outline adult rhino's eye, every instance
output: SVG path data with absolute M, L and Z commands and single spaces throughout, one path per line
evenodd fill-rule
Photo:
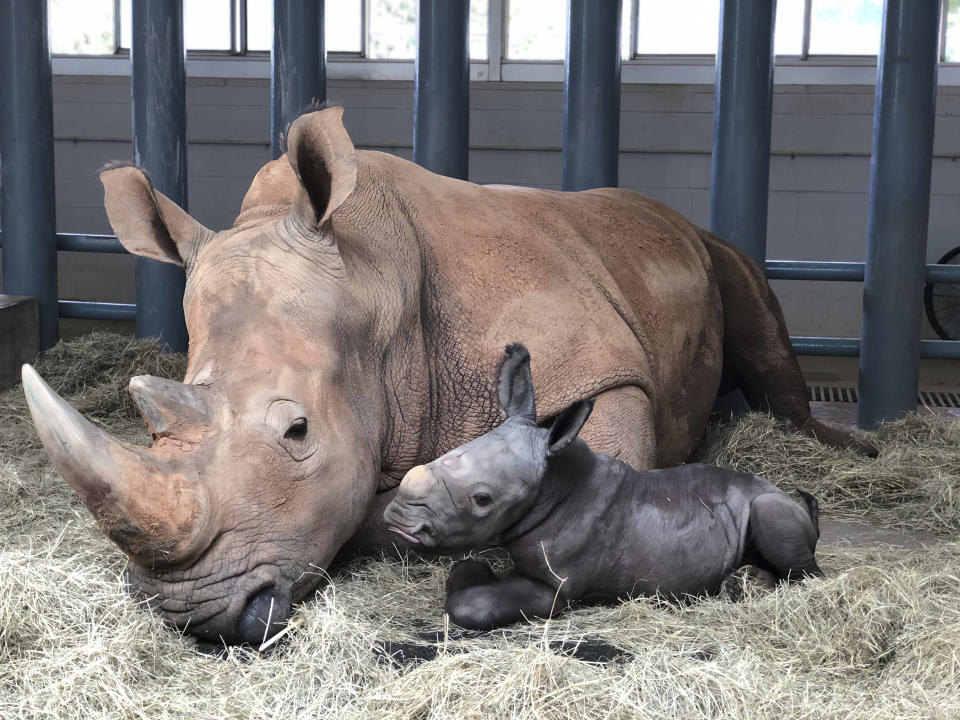
M 300 441 L 304 439 L 307 434 L 307 420 L 301 417 L 295 420 L 290 426 L 284 435 L 284 439 Z
M 492 503 L 492 499 L 487 493 L 483 492 L 478 492 L 472 495 L 472 500 L 478 507 L 483 508 L 488 506 Z

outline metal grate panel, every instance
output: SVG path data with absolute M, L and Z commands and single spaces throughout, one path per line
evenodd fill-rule
M 812 402 L 856 403 L 858 399 L 857 390 L 851 387 L 840 386 L 808 385 L 808 400 Z M 941 390 L 919 390 L 917 404 L 921 406 L 943 408 L 960 408 L 960 392 Z

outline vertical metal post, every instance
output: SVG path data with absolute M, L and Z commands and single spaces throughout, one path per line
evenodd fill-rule
M 773 42 L 776 0 L 722 0 L 716 75 L 714 133 L 711 180 L 711 230 L 749 255 L 762 267 L 766 256 L 766 248 L 773 79 Z
M 54 153 L 51 64 L 48 41 L 46 1 L 1 0 L 0 5 L 0 157 L 2 175 L 3 287 L 5 293 L 32 296 L 39 301 L 39 339 L 43 349 L 55 344 L 58 338 L 57 261 L 54 186 Z
M 326 101 L 326 68 L 324 26 L 324 0 L 274 0 L 274 31 L 271 58 L 272 75 L 271 88 L 272 102 L 271 133 L 273 158 L 278 158 L 284 151 L 282 135 L 289 124 L 311 104 L 322 103 Z
M 413 155 L 416 163 L 436 173 L 462 179 L 468 177 L 469 125 L 469 0 L 420 0 L 418 18 L 418 43 L 415 66 Z
M 131 45 L 134 153 L 136 163 L 148 172 L 155 188 L 185 209 L 187 205 L 186 78 L 182 0 L 134 0 L 132 6 L 132 36 Z M 138 337 L 159 337 L 164 348 L 177 352 L 187 352 L 188 340 L 183 311 L 184 273 L 182 268 L 138 256 L 136 263 L 136 283 L 137 305 L 136 333 Z
M 875 99 L 859 382 L 858 425 L 870 429 L 916 409 L 918 384 L 921 304 L 928 223 L 936 95 L 938 21 L 941 3 L 934 1 L 886 0 Z
M 620 32 L 621 0 L 568 0 L 568 20 L 563 111 L 562 184 L 563 190 L 582 190 L 599 187 L 617 187 L 618 180 L 621 58 L 620 53 Z

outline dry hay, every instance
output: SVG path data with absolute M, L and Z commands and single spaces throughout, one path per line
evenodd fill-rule
M 0 396 L 0 718 L 255 718 L 266 717 L 409 718 L 907 718 L 960 718 L 960 423 L 910 419 L 887 428 L 879 437 L 880 458 L 863 460 L 778 431 L 770 419 L 753 415 L 732 426 L 711 429 L 700 458 L 763 472 L 782 485 L 808 488 L 820 497 L 824 516 L 863 516 L 882 526 L 922 528 L 940 535 L 942 543 L 923 549 L 823 547 L 818 555 L 829 579 L 768 591 L 744 577 L 731 582 L 724 596 L 686 605 L 647 600 L 576 610 L 553 619 L 481 636 L 444 627 L 441 592 L 448 562 L 358 561 L 335 571 L 332 585 L 300 609 L 280 651 L 261 654 L 232 648 L 223 660 L 197 653 L 192 641 L 168 629 L 126 595 L 121 584 L 125 558 L 100 536 L 88 514 L 49 468 L 29 421 L 19 387 Z M 88 416 L 130 439 L 148 439 L 124 390 L 129 376 L 146 372 L 174 377 L 183 372 L 183 359 L 160 355 L 150 343 L 104 333 L 60 346 L 40 361 L 41 374 Z M 434 659 L 400 665 L 385 658 L 395 650 L 399 657 L 418 651 Z

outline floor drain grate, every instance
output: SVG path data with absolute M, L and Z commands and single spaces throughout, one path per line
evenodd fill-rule
M 839 386 L 808 385 L 808 400 L 819 402 L 850 403 L 856 403 L 858 398 L 857 390 L 851 387 Z M 918 405 L 929 407 L 948 408 L 960 408 L 960 392 L 935 390 L 920 390 L 917 401 Z

